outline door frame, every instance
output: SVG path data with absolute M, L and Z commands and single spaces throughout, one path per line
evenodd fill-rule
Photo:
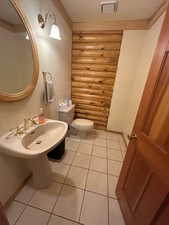
M 154 57 L 151 66 L 146 84 L 144 90 L 141 102 L 139 107 L 134 126 L 132 133 L 133 134 L 137 133 L 137 131 L 141 130 L 143 122 L 147 114 L 148 107 L 151 102 L 152 96 L 160 75 L 161 68 L 166 50 L 169 46 L 169 7 L 168 7 L 163 24 Z M 123 165 L 118 183 L 116 190 L 116 193 L 118 197 L 119 203 L 127 225 L 136 225 L 134 222 L 126 201 L 124 201 L 124 194 L 122 190 L 123 190 L 124 183 L 129 173 L 130 165 L 133 160 L 135 156 L 136 152 L 135 148 L 136 140 L 132 139 L 134 140 L 130 141 L 128 147 L 126 156 Z M 125 210 L 125 213 L 122 211 Z

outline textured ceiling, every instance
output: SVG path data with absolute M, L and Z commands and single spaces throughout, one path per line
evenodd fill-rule
M 117 13 L 107 14 L 101 14 L 100 8 L 100 4 L 101 0 L 60 0 L 67 12 L 73 22 L 85 22 L 106 21 L 125 20 L 129 20 L 146 19 L 150 18 L 153 14 L 160 6 L 166 0 L 120 0 L 118 12 Z

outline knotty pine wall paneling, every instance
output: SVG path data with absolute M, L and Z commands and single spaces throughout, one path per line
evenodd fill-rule
M 106 129 L 113 91 L 115 81 L 120 50 L 122 39 L 122 31 L 113 31 L 111 32 L 103 32 L 97 33 L 93 32 L 87 33 L 83 32 L 79 32 L 73 33 L 72 63 L 72 99 L 75 106 L 76 118 L 83 118 L 93 120 L 95 124 L 95 128 L 102 129 Z

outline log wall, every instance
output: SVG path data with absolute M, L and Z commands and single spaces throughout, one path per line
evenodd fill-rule
M 75 110 L 77 118 L 84 118 L 93 120 L 95 123 L 95 127 L 101 129 L 106 129 L 107 123 L 111 102 L 114 84 L 116 76 L 118 61 L 119 57 L 122 38 L 122 31 L 115 31 L 111 32 L 103 32 L 97 33 L 93 32 L 87 33 L 79 32 L 81 33 L 73 33 L 72 62 L 72 99 L 74 104 L 76 105 Z

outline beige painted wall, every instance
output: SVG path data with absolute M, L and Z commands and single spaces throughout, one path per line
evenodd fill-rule
M 132 130 L 136 117 L 139 106 L 139 104 L 141 100 L 144 88 L 149 72 L 157 44 L 159 37 L 162 25 L 164 19 L 164 15 L 160 17 L 160 18 L 148 32 L 147 30 L 146 38 L 144 44 L 143 52 L 141 58 L 138 69 L 137 70 L 137 75 L 132 88 L 132 94 L 130 95 L 129 102 L 129 106 L 125 116 L 124 123 L 123 132 L 126 138 L 127 134 L 131 134 Z M 128 140 L 127 137 L 126 140 Z
M 58 11 L 54 7 L 52 0 L 35 0 L 20 0 L 22 6 L 28 16 L 30 22 L 37 42 L 39 54 L 40 62 L 40 71 L 48 71 L 52 73 L 55 78 L 55 82 L 56 102 L 47 107 L 47 111 L 50 116 L 57 119 L 58 114 L 55 112 L 58 108 L 58 103 L 63 99 L 70 96 L 71 80 L 71 53 L 72 33 L 71 31 Z M 0 135 L 9 130 L 10 128 L 15 127 L 22 122 L 24 118 L 38 114 L 42 101 L 43 84 L 42 79 L 42 74 L 40 73 L 38 84 L 32 96 L 22 101 L 14 103 L 0 103 Z M 8 199 L 16 190 L 18 188 L 29 173 L 25 167 L 24 161 L 20 159 L 16 159 L 0 155 L 0 202 L 5 203 Z M 49 28 L 52 21 L 48 20 L 47 27 L 42 31 L 39 26 L 37 21 L 37 17 L 38 13 L 46 14 L 48 11 L 55 12 L 57 19 L 57 24 L 61 27 L 62 40 L 60 41 L 49 39 L 48 35 L 49 33 Z
M 122 43 L 121 50 L 118 67 L 113 96 L 112 99 L 111 106 L 108 123 L 108 128 L 109 130 L 120 131 L 120 133 L 123 129 L 123 123 L 124 117 L 128 103 L 128 99 L 131 93 L 131 86 L 132 86 L 134 82 L 137 69 L 138 68 L 141 57 L 141 53 L 144 40 L 146 33 L 146 31 L 134 30 L 136 31 L 124 31 Z
M 108 129 L 118 131 L 123 132 L 127 141 L 127 135 L 131 133 L 135 120 L 138 109 L 143 92 L 145 84 L 151 64 L 156 47 L 159 36 L 164 18 L 164 15 L 159 18 L 159 19 L 153 26 L 150 30 L 144 31 L 125 31 L 124 34 L 119 62 L 117 78 L 111 105 L 111 109 L 109 117 L 108 125 Z

